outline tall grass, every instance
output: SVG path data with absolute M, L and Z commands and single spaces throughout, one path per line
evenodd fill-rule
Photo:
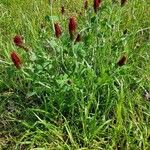
M 149 98 L 145 97 L 145 93 L 149 94 L 150 90 L 150 28 L 149 13 L 150 4 L 148 0 L 136 0 L 126 3 L 122 8 L 119 2 L 103 1 L 101 6 L 97 13 L 94 13 L 93 6 L 93 1 L 89 1 L 89 6 L 87 10 L 84 10 L 83 2 L 71 1 L 65 1 L 62 5 L 61 1 L 53 1 L 50 5 L 50 1 L 42 0 L 43 1 L 28 0 L 24 1 L 14 0 L 9 1 L 1 0 L 0 5 L 0 70 L 0 121 L 0 141 L 1 149 L 17 149 L 40 149 L 45 150 L 50 149 L 71 149 L 96 149 L 147 150 L 150 148 L 150 103 Z M 71 41 L 68 28 L 69 18 L 73 16 L 76 17 L 78 26 L 75 37 L 79 34 L 81 35 L 81 41 L 75 43 L 75 38 Z M 29 49 L 28 53 L 24 49 L 17 46 L 13 43 L 13 36 L 18 35 L 23 36 L 25 44 Z M 11 51 L 15 51 L 20 56 L 21 62 L 21 68 L 17 69 L 14 65 L 10 57 Z M 54 27 L 54 23 L 60 23 L 62 30 L 62 34 L 60 38 L 55 37 Z M 125 56 L 125 61 L 121 66 L 118 62 Z M 64 4 L 65 10 L 64 16 L 61 13 L 61 8 Z

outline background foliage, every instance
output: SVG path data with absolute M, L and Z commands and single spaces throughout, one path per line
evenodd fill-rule
M 50 1 L 44 0 L 40 1 L 26 0 L 27 1 L 13 0 L 9 1 L 1 0 L 0 5 L 0 71 L 0 141 L 1 149 L 62 149 L 131 149 L 135 150 L 140 149 L 148 150 L 150 147 L 150 104 L 148 96 L 150 89 L 150 20 L 149 22 L 150 14 L 150 2 L 147 0 L 134 0 L 121 7 L 118 1 L 112 4 L 110 0 L 102 2 L 102 6 L 96 16 L 95 12 L 94 14 L 92 1 L 89 2 L 89 7 L 87 11 L 84 10 L 82 1 L 63 1 L 55 0 L 51 6 Z M 82 36 L 82 41 L 78 43 L 70 40 L 68 30 L 68 21 L 71 16 L 76 16 L 78 23 L 78 31 Z M 26 44 L 32 50 L 28 53 L 13 44 L 13 37 L 17 34 L 23 36 Z M 11 61 L 10 56 L 11 50 L 15 50 L 21 58 L 22 62 L 22 68 L 18 71 Z M 53 25 L 56 21 L 61 25 L 63 33 L 60 39 L 55 38 Z M 116 64 L 122 55 L 127 55 L 127 64 L 121 67 Z M 60 13 L 62 2 L 65 7 L 65 16 Z

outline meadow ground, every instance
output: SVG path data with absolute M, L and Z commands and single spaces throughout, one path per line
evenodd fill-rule
M 67 0 L 66 1 L 54 0 L 52 4 L 47 0 L 0 0 L 0 103 L 0 149 L 5 150 L 83 150 L 150 150 L 150 19 L 150 0 L 135 0 L 125 3 L 122 7 L 117 0 L 113 4 L 111 0 L 102 1 L 101 6 L 95 14 L 93 7 L 93 0 L 89 0 L 89 4 L 86 11 L 83 6 L 83 1 Z M 76 24 L 72 24 L 74 29 L 71 40 L 68 27 L 69 18 L 73 16 L 76 18 L 77 26 L 75 30 Z M 16 43 L 13 38 L 17 35 L 23 38 L 22 45 Z M 58 23 L 61 28 L 55 36 L 55 23 Z M 65 9 L 64 14 L 61 14 L 61 8 L 63 4 Z M 76 41 L 77 34 L 81 37 Z

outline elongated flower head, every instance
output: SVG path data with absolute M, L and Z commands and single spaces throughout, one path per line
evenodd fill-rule
M 75 17 L 71 17 L 69 20 L 69 32 L 75 32 L 77 27 L 76 17 L 75 19 Z
M 61 36 L 62 32 L 60 25 L 57 23 L 54 24 L 55 30 L 55 36 L 58 38 Z
M 71 38 L 73 38 L 77 28 L 77 22 L 75 17 L 71 17 L 69 20 L 69 31 Z
M 19 35 L 17 35 L 13 38 L 13 42 L 14 42 L 16 46 L 19 46 L 17 47 L 24 49 L 27 53 L 29 51 L 29 47 L 25 45 L 25 43 L 23 41 L 23 37 Z
M 93 5 L 95 13 L 97 12 L 100 6 L 101 2 L 101 0 L 94 0 L 94 7 Z
M 21 62 L 20 58 L 17 53 L 13 51 L 11 54 L 11 59 L 14 64 L 18 70 L 19 69 L 21 68 Z
M 14 42 L 16 46 L 19 46 L 23 44 L 23 39 L 20 35 L 16 35 L 13 39 L 13 43 Z

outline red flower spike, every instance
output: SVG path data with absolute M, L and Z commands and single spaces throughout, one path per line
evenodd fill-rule
M 13 39 L 14 42 L 16 46 L 21 46 L 23 43 L 23 39 L 20 35 L 16 35 Z
M 62 33 L 60 25 L 57 23 L 54 24 L 55 30 L 55 34 L 57 38 L 61 38 L 60 37 Z
M 94 8 L 95 14 L 97 12 L 99 7 L 100 7 L 101 1 L 102 0 L 94 0 Z
M 126 54 L 125 56 L 124 54 L 119 60 L 117 63 L 120 67 L 126 64 L 127 58 Z
M 13 62 L 17 69 L 20 69 L 21 67 L 21 62 L 20 58 L 16 52 L 12 52 L 11 55 L 12 62 Z
M 63 5 L 61 8 L 61 14 L 64 15 L 65 11 L 65 9 Z
M 127 1 L 128 0 L 121 0 L 121 6 L 124 6 Z
M 84 9 L 87 10 L 88 8 L 88 1 L 86 0 L 84 2 Z
M 27 47 L 23 41 L 23 37 L 19 36 L 21 35 L 17 35 L 13 38 L 13 43 L 14 41 L 15 45 L 23 49 L 27 52 L 29 51 L 29 47 Z
M 81 40 L 81 36 L 82 35 L 78 34 L 75 42 L 80 42 Z
M 75 31 L 76 33 L 77 26 L 77 22 L 75 17 L 71 17 L 69 20 L 69 31 L 71 39 L 75 38 L 74 37 Z

